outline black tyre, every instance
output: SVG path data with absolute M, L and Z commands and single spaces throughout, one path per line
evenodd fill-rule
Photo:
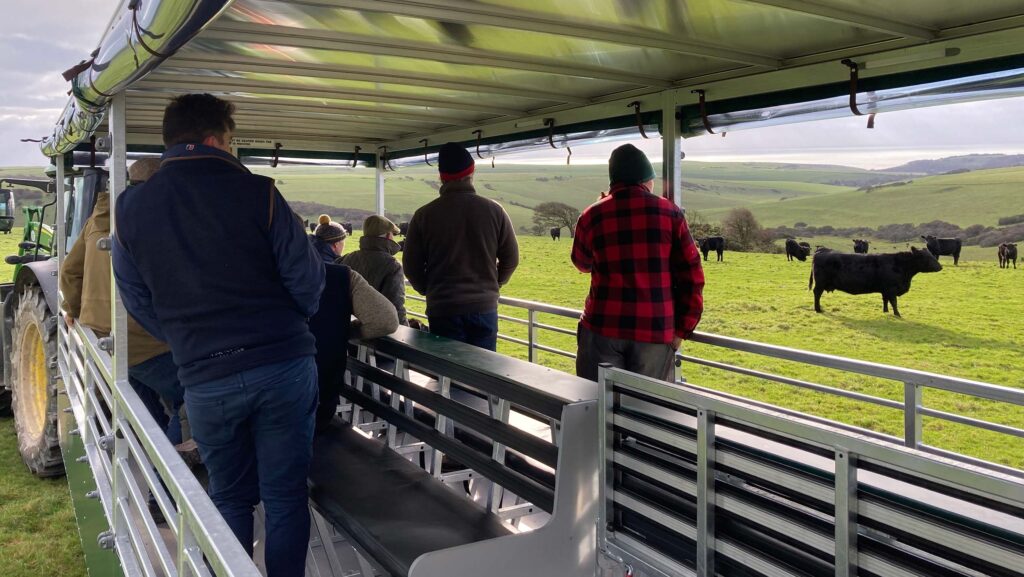
M 36 286 L 29 286 L 22 292 L 15 312 L 12 332 L 11 377 L 11 397 L 20 453 L 25 463 L 32 473 L 40 477 L 60 476 L 64 471 L 58 438 L 56 318 L 49 311 L 40 288 Z
M 11 392 L 4 386 L 0 384 L 0 417 L 9 417 L 11 414 Z

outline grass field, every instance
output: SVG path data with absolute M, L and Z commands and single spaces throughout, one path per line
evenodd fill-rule
M 949 263 L 942 272 L 916 277 L 912 291 L 899 301 L 904 320 L 882 313 L 879 295 L 853 296 L 837 293 L 823 295 L 824 314 L 814 314 L 812 293 L 806 290 L 810 263 L 787 262 L 784 255 L 726 253 L 724 263 L 706 262 L 706 310 L 699 330 L 730 336 L 1017 387 L 1024 386 L 1024 358 L 1018 337 L 1024 333 L 1024 270 L 1000 270 L 994 261 L 962 261 L 958 268 Z M 902 435 L 902 415 L 897 411 L 685 364 L 682 371 L 691 382 L 895 435 Z M 570 242 L 521 236 L 522 264 L 502 294 L 581 309 L 589 286 L 589 276 L 577 273 L 569 261 Z M 802 366 L 695 344 L 684 346 L 687 354 L 718 360 L 891 399 L 902 399 L 903 384 Z M 1024 441 L 928 418 L 924 424 L 924 440 L 928 444 L 1024 468 Z M 1024 428 L 1024 409 L 928 390 L 924 396 L 926 406 Z M 574 353 L 573 337 L 541 330 L 540 343 Z M 539 362 L 572 372 L 572 360 L 541 351 Z M 524 347 L 501 341 L 499 351 L 525 359 Z M 539 321 L 572 329 L 572 320 L 540 314 Z M 525 329 L 512 323 L 502 323 L 502 332 L 525 339 Z M 524 313 L 510 308 L 501 313 L 525 318 Z M 422 303 L 412 303 L 413 310 L 422 310 Z
M 850 190 L 835 194 L 787 200 L 783 202 L 754 204 L 749 206 L 764 226 L 792 225 L 796 222 L 802 221 L 814 226 L 830 225 L 838 227 L 857 226 L 875 226 L 898 223 L 923 223 L 938 219 L 965 227 L 974 224 L 995 226 L 999 218 L 1024 213 L 1024 166 L 918 178 L 904 185 L 883 185 L 867 190 Z M 705 215 L 711 220 L 717 220 L 726 214 L 724 210 L 711 210 Z

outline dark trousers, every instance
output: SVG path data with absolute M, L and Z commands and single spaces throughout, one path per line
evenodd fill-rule
M 169 440 L 176 445 L 182 442 L 182 428 L 178 413 L 184 402 L 184 390 L 179 381 L 177 374 L 177 367 L 170 352 L 166 352 L 129 368 L 129 381 L 159 424 L 164 427 Z
M 498 327 L 497 310 L 491 312 L 444 316 L 428 316 L 430 333 L 442 336 L 463 342 L 492 351 L 496 350 Z
M 598 364 L 608 363 L 615 367 L 665 381 L 674 382 L 675 351 L 670 344 L 647 343 L 607 337 L 592 332 L 579 323 L 577 334 L 578 346 L 576 364 L 577 375 L 595 382 L 598 378 Z
M 262 500 L 266 518 L 266 542 L 265 555 L 268 577 L 290 577 L 303 575 L 310 528 L 307 483 L 317 403 L 317 374 L 313 356 L 307 356 L 259 367 L 186 388 L 185 399 L 193 434 L 209 474 L 209 493 L 212 500 L 245 549 L 251 554 L 253 546 L 253 508 Z

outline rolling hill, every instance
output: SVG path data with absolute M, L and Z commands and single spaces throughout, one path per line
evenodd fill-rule
M 924 177 L 868 188 L 853 190 L 822 196 L 789 200 L 771 204 L 765 203 L 748 206 L 764 226 L 794 225 L 798 221 L 814 226 L 830 225 L 839 227 L 862 226 L 876 227 L 880 225 L 898 223 L 922 223 L 934 220 L 942 220 L 965 227 L 974 224 L 995 226 L 1000 217 L 1024 213 L 1024 166 Z M 728 211 L 719 209 L 705 212 L 710 220 L 719 220 Z

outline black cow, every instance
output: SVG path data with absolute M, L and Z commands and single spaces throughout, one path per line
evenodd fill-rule
M 816 247 L 814 253 L 815 255 L 823 253 L 829 253 L 834 252 L 833 249 L 820 245 L 816 245 Z
M 550 229 L 550 235 L 553 241 L 554 240 L 560 240 L 560 233 L 561 227 L 555 227 Z
M 860 239 L 853 239 L 854 253 L 859 254 L 868 254 L 869 250 L 869 241 Z
M 920 237 L 926 242 L 927 250 L 937 259 L 943 255 L 949 255 L 954 257 L 954 266 L 958 265 L 958 263 L 962 247 L 962 240 L 959 238 L 940 238 L 930 235 Z
M 801 244 L 793 239 L 786 239 L 785 246 L 787 261 L 791 261 L 795 258 L 803 263 L 810 254 L 810 249 L 809 244 L 805 243 Z
M 1014 269 L 1016 269 L 1017 253 L 1017 247 L 1016 243 L 1001 243 L 998 248 L 998 255 L 1000 268 L 1009 268 L 1011 261 Z
M 310 232 L 315 232 L 316 226 L 317 228 L 317 223 L 313 222 L 315 223 L 309 223 L 309 228 Z
M 349 222 L 342 222 L 344 223 L 340 223 L 343 228 L 349 235 L 353 235 L 353 223 Z
M 408 234 L 409 224 L 408 222 L 402 222 L 398 225 L 400 233 L 399 231 L 400 236 L 405 236 Z
M 703 260 L 707 262 L 709 253 L 712 251 L 716 252 L 717 257 L 716 261 L 723 261 L 723 257 L 725 241 L 724 237 L 719 236 L 697 239 L 698 244 L 703 255 Z
M 820 298 L 823 292 L 838 290 L 851 294 L 881 293 L 883 300 L 883 312 L 888 312 L 888 304 L 892 304 L 893 312 L 896 317 L 901 317 L 897 307 L 897 297 L 909 292 L 912 278 L 919 273 L 938 272 L 943 268 L 929 251 L 912 247 L 909 252 L 869 255 L 848 254 L 833 252 L 816 254 L 812 261 L 812 269 L 809 281 L 809 290 L 813 288 L 815 312 L 821 313 Z

